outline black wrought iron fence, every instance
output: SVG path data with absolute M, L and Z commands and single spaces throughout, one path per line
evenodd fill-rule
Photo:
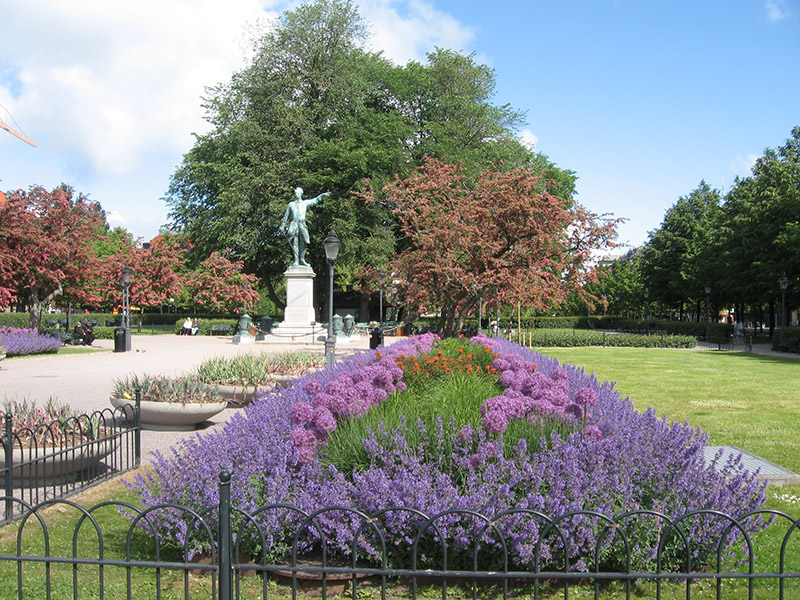
M 429 516 L 411 508 L 389 507 L 370 514 L 336 505 L 311 512 L 285 504 L 265 506 L 248 513 L 231 508 L 230 473 L 220 474 L 218 505 L 202 513 L 173 503 L 141 509 L 122 502 L 107 502 L 85 509 L 67 500 L 49 500 L 25 512 L 12 535 L 0 536 L 0 596 L 20 598 L 80 597 L 97 598 L 211 598 L 219 600 L 294 597 L 303 592 L 326 598 L 344 595 L 353 598 L 433 598 L 635 598 L 772 598 L 791 600 L 800 597 L 800 570 L 796 564 L 800 522 L 779 511 L 762 510 L 735 517 L 712 510 L 702 510 L 671 518 L 651 511 L 635 511 L 611 517 L 592 511 L 577 511 L 553 517 L 525 508 L 490 516 L 459 508 Z M 417 524 L 400 535 L 388 535 L 387 523 L 398 513 L 414 516 Z M 754 535 L 765 535 L 764 528 L 779 528 L 771 542 L 755 552 Z M 64 528 L 64 512 L 74 515 L 61 548 L 53 531 Z M 350 525 L 351 541 L 343 541 L 336 532 L 345 523 Z M 122 531 L 109 532 L 104 523 L 122 520 Z M 467 538 L 459 524 L 467 520 L 475 525 Z M 503 524 L 516 519 L 513 535 Z M 592 530 L 591 543 L 586 542 L 587 530 Z
M 127 406 L 115 409 L 106 409 L 33 426 L 15 427 L 14 414 L 4 414 L 4 431 L 0 470 L 0 476 L 4 484 L 4 511 L 0 526 L 18 517 L 30 507 L 51 499 L 64 498 L 139 466 L 141 461 L 139 397 L 134 408 Z
M 730 351 L 739 351 L 752 352 L 752 338 L 748 335 L 727 335 L 729 336 L 698 340 L 698 348 L 711 350 Z

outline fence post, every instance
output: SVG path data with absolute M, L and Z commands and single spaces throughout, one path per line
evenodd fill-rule
M 5 477 L 5 496 L 6 496 L 4 517 L 6 521 L 11 521 L 13 514 L 13 503 L 12 499 L 13 491 L 13 435 L 12 422 L 13 416 L 9 411 L 5 415 L 4 447 L 6 472 Z
M 137 467 L 141 465 L 141 387 L 137 387 L 135 393 L 134 425 L 134 460 Z
M 232 563 L 231 514 L 230 491 L 231 473 L 227 471 L 222 471 L 219 476 L 219 503 L 218 530 L 219 534 L 218 549 L 218 570 L 219 600 L 231 600 L 233 591 L 232 582 Z

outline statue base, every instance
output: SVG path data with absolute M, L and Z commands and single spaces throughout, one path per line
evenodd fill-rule
M 323 328 L 317 324 L 313 302 L 313 287 L 315 275 L 311 267 L 301 266 L 291 266 L 285 271 L 287 300 L 283 322 L 273 326 L 272 333 L 266 337 L 266 341 L 273 341 L 283 343 L 315 343 L 315 337 L 325 333 Z

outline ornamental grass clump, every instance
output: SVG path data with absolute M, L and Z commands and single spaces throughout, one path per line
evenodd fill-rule
M 61 341 L 56 337 L 44 334 L 40 334 L 36 329 L 23 329 L 4 326 L 0 326 L 0 346 L 4 348 L 7 356 L 17 356 L 50 353 L 56 353 L 62 345 Z
M 52 396 L 42 405 L 28 399 L 4 399 L 0 421 L 0 428 L 5 431 L 7 414 L 10 418 L 15 448 L 27 448 L 69 447 L 97 439 L 102 435 L 99 414 L 89 415 L 76 413 L 68 404 L 60 403 Z
M 214 357 L 203 362 L 195 369 L 194 374 L 199 380 L 210 384 L 252 386 L 258 387 L 268 385 L 274 375 L 289 376 L 303 375 L 324 365 L 324 359 L 323 355 L 308 352 L 296 351 L 286 351 L 272 354 L 241 354 L 231 357 Z
M 224 401 L 217 389 L 192 376 L 179 377 L 175 378 L 164 375 L 141 375 L 131 374 L 123 378 L 114 380 L 112 397 L 133 400 L 138 390 L 141 390 L 141 401 L 190 403 L 214 403 Z
M 217 474 L 224 469 L 232 473 L 231 491 L 234 508 L 254 515 L 252 522 L 236 513 L 237 542 L 258 559 L 282 558 L 291 537 L 298 533 L 300 551 L 318 552 L 319 533 L 311 528 L 298 532 L 301 514 L 281 509 L 257 510 L 263 506 L 288 504 L 308 513 L 330 506 L 350 506 L 371 515 L 392 506 L 373 523 L 387 539 L 389 566 L 408 566 L 411 551 L 428 568 L 441 568 L 441 543 L 447 543 L 450 567 L 471 566 L 472 551 L 479 543 L 481 567 L 500 568 L 506 550 L 510 568 L 563 570 L 565 559 L 573 570 L 590 566 L 596 551 L 601 569 L 617 565 L 622 534 L 628 535 L 634 569 L 654 568 L 661 524 L 690 512 L 711 509 L 737 517 L 762 506 L 765 490 L 736 458 L 707 464 L 702 453 L 707 437 L 683 424 L 671 423 L 651 411 L 639 413 L 609 385 L 577 369 L 504 340 L 476 336 L 469 342 L 442 341 L 428 334 L 406 339 L 387 348 L 362 353 L 303 378 L 290 388 L 268 390 L 216 431 L 182 441 L 170 458 L 158 456 L 151 471 L 138 474 L 131 486 L 146 507 L 175 501 L 201 512 L 218 504 Z M 331 553 L 350 555 L 357 534 L 360 559 L 379 561 L 378 540 L 362 530 L 355 514 L 334 510 L 321 514 L 316 522 L 324 533 Z M 450 355 L 458 350 L 491 359 L 490 368 L 434 377 L 421 397 L 406 380 L 410 359 Z M 695 561 L 709 560 L 729 522 L 700 515 L 684 525 L 691 539 L 690 553 Z M 190 536 L 191 527 L 173 511 L 158 511 L 148 516 L 160 533 L 172 535 L 196 552 L 209 547 Z M 592 511 L 561 521 L 567 547 L 557 535 L 543 536 L 548 519 L 574 511 Z M 679 542 L 671 539 L 661 567 L 680 565 L 685 556 Z M 613 518 L 634 511 L 654 511 L 655 517 L 628 517 L 610 530 L 598 513 Z M 494 526 L 488 531 L 474 513 L 485 515 Z M 430 516 L 438 529 L 418 531 Z M 722 545 L 730 550 L 738 535 L 730 534 Z M 760 523 L 744 520 L 749 532 L 757 530 Z

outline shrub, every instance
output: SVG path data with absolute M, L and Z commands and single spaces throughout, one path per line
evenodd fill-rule
M 49 353 L 56 353 L 61 346 L 61 342 L 58 338 L 44 334 L 40 334 L 36 329 L 21 329 L 4 326 L 0 328 L 0 343 L 6 350 L 8 356 L 16 356 Z
M 546 330 L 523 331 L 522 344 L 534 347 L 580 347 L 591 346 L 673 348 L 695 348 L 698 342 L 694 337 L 682 335 L 640 334 L 615 333 L 579 329 L 565 330 Z
M 217 475 L 222 469 L 232 471 L 231 497 L 236 508 L 253 515 L 260 506 L 288 503 L 308 513 L 327 506 L 351 506 L 370 514 L 390 506 L 407 507 L 436 518 L 455 562 L 468 557 L 480 526 L 474 519 L 446 511 L 475 511 L 493 519 L 507 541 L 512 564 L 530 569 L 539 530 L 528 510 L 554 516 L 587 509 L 611 516 L 635 510 L 655 511 L 670 518 L 708 507 L 737 517 L 764 503 L 763 488 L 735 457 L 724 465 L 706 464 L 702 453 L 707 437 L 683 424 L 671 424 L 651 411 L 639 413 L 609 385 L 580 370 L 503 340 L 475 336 L 472 341 L 491 350 L 501 392 L 484 399 L 469 423 L 459 422 L 462 410 L 477 410 L 457 401 L 448 415 L 440 399 L 425 398 L 434 409 L 414 422 L 415 415 L 398 418 L 396 427 L 387 417 L 364 429 L 358 464 L 324 459 L 334 437 L 374 410 L 383 410 L 405 395 L 405 373 L 397 364 L 430 352 L 437 340 L 428 334 L 405 339 L 390 347 L 360 354 L 303 378 L 287 389 L 269 390 L 226 423 L 223 430 L 180 442 L 173 457 L 157 456 L 152 471 L 138 474 L 131 486 L 146 507 L 172 501 L 203 510 L 218 503 Z M 278 541 L 294 532 L 300 520 L 285 511 L 261 511 L 253 518 L 264 533 L 264 545 L 252 529 L 240 531 L 238 541 L 246 550 L 276 557 L 286 550 Z M 567 554 L 574 566 L 589 560 L 601 526 L 599 517 L 588 515 L 572 520 Z M 359 524 L 354 517 L 334 511 L 319 516 L 332 550 L 347 555 Z M 423 518 L 411 511 L 387 511 L 380 524 L 393 539 L 413 540 Z M 630 525 L 636 565 L 652 564 L 654 547 L 659 543 L 657 528 Z M 161 531 L 200 551 L 204 544 L 187 537 L 188 525 L 173 512 L 165 511 L 151 515 Z M 701 562 L 713 554 L 708 546 L 728 524 L 693 523 L 693 550 Z M 540 421 L 545 415 L 566 426 L 549 430 L 549 436 L 535 447 L 511 426 Z M 559 567 L 559 542 L 543 540 L 540 568 Z M 491 561 L 501 555 L 497 540 L 481 538 L 481 557 Z M 419 554 L 425 564 L 436 565 L 437 545 L 433 539 Z M 301 549 L 312 549 L 318 538 L 310 532 L 300 538 Z M 408 545 L 391 546 L 392 560 L 403 561 Z M 368 535 L 360 547 L 367 557 L 377 557 Z M 603 564 L 614 562 L 610 556 L 602 555 Z

